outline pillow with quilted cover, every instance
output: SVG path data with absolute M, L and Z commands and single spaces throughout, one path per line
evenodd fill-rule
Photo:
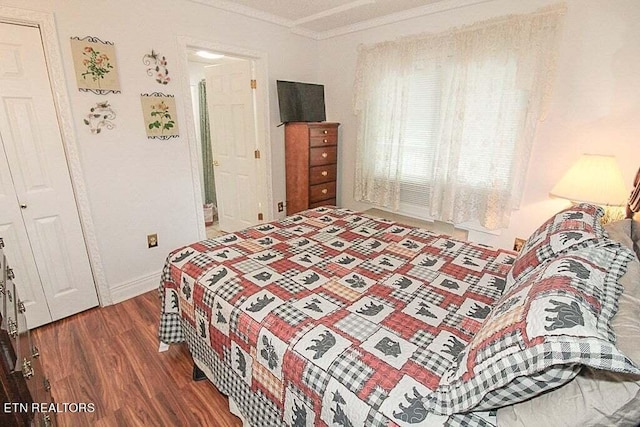
M 507 276 L 507 289 L 517 281 L 546 260 L 556 255 L 570 250 L 593 245 L 601 238 L 607 236 L 600 221 L 605 212 L 601 207 L 585 203 L 581 203 L 563 210 L 554 215 L 546 221 L 532 233 L 523 246 Z
M 560 386 L 575 377 L 583 365 L 608 371 L 640 374 L 640 368 L 615 347 L 610 321 L 617 309 L 617 300 L 623 288 L 618 282 L 633 254 L 630 250 L 607 239 L 593 246 L 579 249 L 558 256 L 535 269 L 500 298 L 478 332 L 459 355 L 456 364 L 443 376 L 437 390 L 423 399 L 426 408 L 438 414 L 450 414 L 467 411 L 492 409 L 528 399 L 544 391 Z
M 535 425 L 577 425 L 587 427 L 603 426 L 636 427 L 640 418 L 640 376 L 608 372 L 589 368 L 585 368 L 568 384 L 525 401 L 500 408 L 497 412 L 498 425 L 504 427 L 523 427 Z M 618 301 L 618 310 L 610 323 L 616 336 L 616 346 L 636 364 L 640 364 L 640 260 L 634 259 L 628 263 L 626 273 L 618 280 L 624 290 Z M 605 225 L 609 238 L 618 242 L 633 250 L 634 243 L 631 238 L 631 220 L 627 219 Z

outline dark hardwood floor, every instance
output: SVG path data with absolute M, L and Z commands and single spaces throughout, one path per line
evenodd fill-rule
M 192 360 L 185 345 L 172 345 L 167 352 L 158 353 L 157 327 L 159 318 L 159 301 L 157 291 L 152 291 L 112 306 L 93 309 L 34 330 L 35 341 L 40 349 L 41 361 L 52 386 L 52 395 L 57 403 L 94 403 L 94 413 L 57 413 L 57 421 L 60 426 L 217 426 L 223 427 L 241 426 L 240 420 L 229 412 L 227 398 L 216 390 L 209 381 L 193 382 L 192 377 Z

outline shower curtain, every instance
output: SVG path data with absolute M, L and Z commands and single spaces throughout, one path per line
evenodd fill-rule
M 204 202 L 206 205 L 213 204 L 214 212 L 216 211 L 216 201 L 215 184 L 213 160 L 213 155 L 211 145 L 211 139 L 209 123 L 209 118 L 207 109 L 205 80 L 201 80 L 198 86 L 199 94 L 200 127 L 202 154 L 203 168 Z

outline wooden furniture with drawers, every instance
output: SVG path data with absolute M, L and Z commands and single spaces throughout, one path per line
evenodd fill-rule
M 39 351 L 33 342 L 30 331 L 27 326 L 24 305 L 18 296 L 18 290 L 14 282 L 14 274 L 8 263 L 3 251 L 4 243 L 0 237 L 0 350 L 0 369 L 1 381 L 0 394 L 2 398 L 3 406 L 0 410 L 0 426 L 33 426 L 46 427 L 55 425 L 55 410 L 51 411 L 50 405 L 54 402 L 50 392 L 50 383 L 44 375 L 40 359 Z
M 339 123 L 323 122 L 294 122 L 285 124 L 285 155 L 286 177 L 286 196 L 287 216 L 303 210 L 320 206 L 336 204 L 336 188 L 338 141 L 338 129 Z

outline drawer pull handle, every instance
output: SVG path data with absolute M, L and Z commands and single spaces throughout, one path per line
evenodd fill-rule
M 43 386 L 45 391 L 48 392 L 51 390 L 51 385 L 49 380 L 47 379 L 49 378 L 44 378 L 43 382 Z
M 321 172 L 321 175 L 326 177 L 328 174 L 329 173 L 325 170 Z
M 17 323 L 11 318 L 9 318 L 8 321 L 8 334 L 14 339 L 17 337 L 18 333 Z
M 22 364 L 22 369 L 23 375 L 25 379 L 30 379 L 34 374 L 34 369 L 33 369 L 31 361 L 30 361 L 25 358 L 24 357 Z
M 321 190 L 322 194 L 327 194 L 328 190 L 325 188 Z
M 32 347 L 32 358 L 38 358 L 39 356 L 39 350 L 34 344 Z
M 328 131 L 327 130 L 323 130 L 323 134 L 328 134 Z
M 323 151 L 322 156 L 323 158 L 327 158 L 328 157 L 328 153 L 324 152 Z
M 323 143 L 327 143 L 329 141 L 327 139 L 323 139 Z

